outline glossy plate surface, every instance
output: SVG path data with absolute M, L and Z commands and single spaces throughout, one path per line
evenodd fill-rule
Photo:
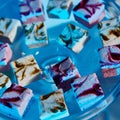
M 29 49 L 25 46 L 23 32 L 17 41 L 15 43 L 11 44 L 11 46 L 13 50 L 13 56 L 12 60 L 14 60 L 24 55 L 33 54 L 35 57 L 39 65 L 42 69 L 44 69 L 49 65 L 58 62 L 63 59 L 69 56 L 77 67 L 81 75 L 82 76 L 90 74 L 95 72 L 97 75 L 104 92 L 105 96 L 104 98 L 93 106 L 92 106 L 88 109 L 82 112 L 80 110 L 71 91 L 65 93 L 65 97 L 66 103 L 68 107 L 70 115 L 69 117 L 63 118 L 63 120 L 75 120 L 88 119 L 92 117 L 103 110 L 110 104 L 111 104 L 119 94 L 119 76 L 115 77 L 107 78 L 103 78 L 100 68 L 99 60 L 99 56 L 98 49 L 102 47 L 102 42 L 99 36 L 99 33 L 96 24 L 93 28 L 88 28 L 81 24 L 76 22 L 73 17 L 73 14 L 71 14 L 70 19 L 65 20 L 61 19 L 49 19 L 47 16 L 46 11 L 45 11 L 46 19 L 45 24 L 47 29 L 49 40 L 49 45 L 41 48 L 31 49 Z M 57 41 L 57 38 L 61 31 L 67 24 L 68 23 L 73 23 L 83 28 L 84 29 L 88 30 L 90 38 L 86 43 L 84 47 L 80 53 L 76 54 L 74 53 L 70 50 L 65 47 L 61 46 Z M 27 86 L 25 86 L 32 89 L 35 95 L 35 97 L 33 98 L 29 107 L 23 118 L 25 120 L 39 120 L 39 116 L 41 112 L 41 107 L 38 105 L 40 104 L 39 97 L 41 95 L 46 94 L 57 89 L 52 80 L 47 79 L 47 80 L 42 79 Z M 13 18 L 20 19 L 19 11 L 18 2 L 17 0 L 8 0 L 5 2 L 2 0 L 0 0 L 0 17 Z M 1 114 L 0 115 L 0 120 L 13 120 Z M 9 75 L 11 78 L 11 70 L 7 71 L 3 69 L 0 69 L 0 71 L 5 73 Z M 48 0 L 42 0 L 43 5 L 45 10 L 47 4 Z M 109 15 L 105 17 L 107 18 L 112 17 Z M 109 4 L 106 1 L 107 5 Z

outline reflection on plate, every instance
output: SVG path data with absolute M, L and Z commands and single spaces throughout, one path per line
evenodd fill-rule
M 96 26 L 90 29 L 89 29 L 84 26 L 80 24 L 79 25 L 83 27 L 87 30 L 88 30 L 91 37 L 86 44 L 81 52 L 78 54 L 73 53 L 70 49 L 67 48 L 62 46 L 57 42 L 57 38 L 63 27 L 69 22 L 74 22 L 75 24 L 79 24 L 74 21 L 71 14 L 71 18 L 70 20 L 66 20 L 50 19 L 50 22 L 48 18 L 47 18 L 45 23 L 47 26 L 48 33 L 49 39 L 49 45 L 41 48 L 32 49 L 28 49 L 25 45 L 24 43 L 24 39 L 23 35 L 17 42 L 12 45 L 11 46 L 13 50 L 13 60 L 25 55 L 32 54 L 35 56 L 36 60 L 41 68 L 42 68 L 44 72 L 43 77 L 39 81 L 31 83 L 30 85 L 26 86 L 27 87 L 32 89 L 35 95 L 35 96 L 31 101 L 31 103 L 27 109 L 27 110 L 23 118 L 25 120 L 38 120 L 42 109 L 40 103 L 39 98 L 40 96 L 51 92 L 57 89 L 52 79 L 49 79 L 49 75 L 47 72 L 47 68 L 51 65 L 56 63 L 66 58 L 66 57 L 70 57 L 73 62 L 77 67 L 81 75 L 87 75 L 91 73 L 96 72 L 100 81 L 102 87 L 105 93 L 105 97 L 100 101 L 85 111 L 81 112 L 79 108 L 77 103 L 75 102 L 75 98 L 71 90 L 66 93 L 65 92 L 65 97 L 66 103 L 68 107 L 70 115 L 69 117 L 63 118 L 63 120 L 71 120 L 76 119 L 74 120 L 88 119 L 95 115 L 104 109 L 119 95 L 119 91 L 118 90 L 120 85 L 118 84 L 119 80 L 119 76 L 105 79 L 102 76 L 99 64 L 99 56 L 97 51 L 102 45 L 101 46 L 101 41 L 97 32 L 96 27 Z M 0 9 L 3 13 L 1 11 L 0 16 L 4 17 L 17 18 L 19 19 L 18 9 L 16 5 L 18 3 L 17 2 L 13 0 L 9 0 L 9 3 L 8 1 L 2 5 Z M 1 67 L 0 71 L 2 71 L 6 73 L 10 76 L 11 71 L 10 68 L 3 70 Z M 0 114 L 0 120 L 11 120 L 11 119 L 4 116 L 4 115 Z M 103 103 L 106 102 L 106 105 L 101 108 L 98 106 Z M 9 10 L 11 7 L 11 14 L 9 14 Z M 46 4 L 48 2 L 44 1 L 42 1 Z M 1 5 L 4 2 L 0 1 Z M 94 35 L 93 37 L 93 33 L 95 33 Z

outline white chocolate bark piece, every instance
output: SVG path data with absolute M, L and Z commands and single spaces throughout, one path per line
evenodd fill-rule
M 51 93 L 40 97 L 42 104 L 43 108 L 43 112 L 41 113 L 40 118 L 42 120 L 55 120 L 60 119 L 69 115 L 69 113 L 65 102 L 63 93 L 62 89 L 58 89 L 57 91 Z
M 71 84 L 73 89 L 76 100 L 79 106 L 82 111 L 88 108 L 93 105 L 104 97 L 104 94 L 99 82 L 97 77 L 95 73 L 88 75 L 77 79 Z
M 78 4 L 74 6 L 73 11 L 76 21 L 77 19 L 77 22 L 79 17 L 79 21 L 83 21 L 85 22 L 81 22 L 86 24 L 85 25 L 89 27 L 90 26 L 94 25 L 99 19 L 101 15 L 105 9 L 105 7 L 102 0 L 81 0 Z M 101 19 L 104 17 L 103 15 Z
M 79 53 L 82 49 L 83 48 L 85 43 L 88 38 L 88 32 L 87 31 L 83 29 L 78 26 L 72 24 L 68 24 L 63 30 L 61 34 L 59 36 L 59 43 L 67 47 L 76 53 Z
M 0 44 L 0 66 L 4 66 L 7 65 L 10 60 L 11 60 L 12 56 L 12 50 L 9 45 L 8 43 L 2 44 L 4 43 Z
M 6 89 L 10 87 L 12 83 L 11 82 L 10 78 L 6 75 L 2 73 L 0 73 L 0 97 Z
M 11 67 L 13 71 L 14 75 L 15 73 L 16 79 L 18 84 L 22 86 L 25 86 L 29 84 L 34 81 L 39 80 L 41 75 L 42 71 L 39 67 L 34 57 L 32 56 L 34 55 L 28 55 L 24 57 L 23 57 L 11 62 Z
M 16 19 L 4 18 L 0 18 L 0 41 L 5 42 L 5 43 L 8 42 L 9 43 L 13 43 L 15 40 L 15 38 L 16 40 L 21 33 L 22 31 L 22 26 L 20 21 Z M 6 39 L 3 37 L 8 37 Z
M 100 34 L 103 44 L 103 46 L 107 46 L 120 44 L 120 39 L 119 41 L 120 37 L 120 17 L 115 17 L 117 18 L 106 20 L 103 21 L 98 24 L 98 28 L 100 32 Z
M 40 21 L 44 21 L 45 20 L 44 13 L 42 7 L 41 0 L 19 0 L 20 13 L 22 22 L 24 23 L 22 24 L 28 24 L 34 22 Z
M 54 18 L 67 19 L 70 17 L 71 9 L 73 4 L 72 0 L 49 0 L 47 6 L 47 13 L 50 18 Z
M 35 48 L 42 47 L 48 44 L 48 40 L 46 27 L 45 26 L 43 22 L 32 22 L 34 23 L 24 25 L 25 33 L 25 38 L 26 36 L 25 43 L 29 48 Z
M 120 45 L 111 45 L 113 46 L 109 46 L 101 47 L 103 48 L 99 49 L 100 59 L 101 71 L 102 69 L 103 77 L 107 78 L 108 77 L 110 77 L 120 75 Z
M 30 101 L 33 96 L 32 90 L 27 88 L 22 87 L 16 84 L 12 84 L 3 94 L 0 98 L 0 113 L 1 113 L 11 118 L 18 119 L 22 119 L 23 116 Z

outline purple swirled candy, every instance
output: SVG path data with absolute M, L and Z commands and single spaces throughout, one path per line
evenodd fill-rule
M 106 46 L 100 49 L 99 48 L 100 58 L 100 63 L 102 71 L 104 77 L 109 77 L 116 76 L 120 74 L 120 45 L 114 45 L 110 46 Z
M 77 5 L 74 6 L 73 11 L 74 15 L 76 20 L 83 23 L 89 27 L 90 27 L 102 19 L 105 15 L 105 7 L 102 1 L 100 0 L 84 0 L 80 1 Z
M 32 90 L 27 88 L 22 87 L 16 84 L 12 84 L 2 95 L 0 98 L 0 111 L 3 111 L 6 116 L 11 117 L 16 119 L 20 118 L 18 119 L 22 118 L 23 115 L 33 95 Z
M 70 15 L 72 8 L 73 3 L 72 0 L 49 0 L 47 6 L 47 12 L 49 17 L 52 18 L 54 18 L 67 19 L 71 16 Z
M 51 75 L 55 83 L 58 88 L 62 88 L 64 91 L 65 92 L 71 89 L 71 84 L 75 79 L 80 77 L 80 75 L 77 68 L 76 67 L 73 63 L 70 58 L 67 58 L 63 60 L 58 63 L 51 66 L 50 65 L 49 72 L 50 70 L 50 75 Z
M 95 73 L 85 76 L 82 77 L 77 79 L 71 84 L 72 86 L 73 91 L 79 106 L 81 110 L 84 110 L 88 108 L 100 100 L 104 97 L 104 94 L 98 79 L 96 74 Z
M 44 21 L 45 19 L 42 7 L 42 5 L 40 0 L 19 0 L 20 13 L 22 22 L 25 24 L 26 24 L 39 21 Z

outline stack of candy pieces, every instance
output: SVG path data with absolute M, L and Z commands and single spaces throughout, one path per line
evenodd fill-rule
M 81 23 L 82 23 L 88 27 L 91 27 L 95 24 L 102 20 L 105 15 L 105 7 L 102 0 L 80 0 L 78 4 L 78 1 L 76 5 L 74 5 L 73 12 L 74 16 L 76 20 L 77 21 Z
M 46 26 L 45 28 L 44 21 L 45 21 L 44 12 L 42 8 L 42 5 L 41 0 L 19 0 L 19 4 L 20 10 L 21 20 L 23 24 L 25 32 L 25 43 L 28 47 L 29 48 L 38 48 L 44 46 L 48 44 L 48 40 Z
M 98 28 L 102 42 L 103 42 L 103 47 L 99 49 L 100 58 L 100 62 L 101 68 L 103 75 L 105 78 L 119 75 L 120 73 L 120 39 L 119 41 L 120 37 L 120 16 L 118 16 L 118 17 L 106 20 L 104 20 L 98 23 Z

